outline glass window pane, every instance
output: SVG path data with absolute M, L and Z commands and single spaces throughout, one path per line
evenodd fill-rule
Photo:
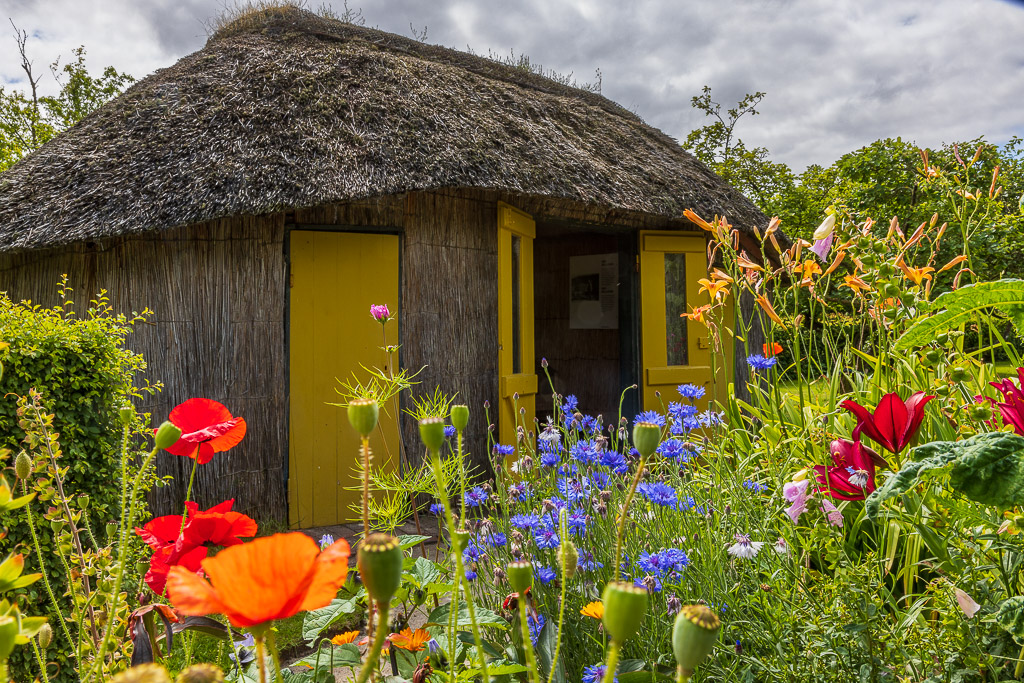
M 511 264 L 512 300 L 512 342 L 513 374 L 522 373 L 521 324 L 520 279 L 520 260 L 521 238 L 517 235 L 512 235 Z
M 688 312 L 686 297 L 686 253 L 666 253 L 664 257 L 665 269 L 665 285 L 667 348 L 667 366 L 688 365 L 688 319 L 679 316 Z

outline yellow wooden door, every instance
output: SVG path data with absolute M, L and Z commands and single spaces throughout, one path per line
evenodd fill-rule
M 708 294 L 699 292 L 699 279 L 708 277 L 708 265 L 705 239 L 691 233 L 642 231 L 639 236 L 640 244 L 642 389 L 642 403 L 645 410 L 661 410 L 671 401 L 681 400 L 675 388 L 681 384 L 689 383 L 704 387 L 707 393 L 702 405 L 716 393 L 712 383 L 711 342 L 708 329 L 702 324 L 679 316 L 709 302 Z M 727 352 L 716 358 L 718 377 L 724 384 L 731 362 L 731 353 Z M 723 339 L 729 335 L 723 330 Z
M 524 426 L 527 431 L 534 431 L 535 402 L 539 378 L 535 375 L 534 333 L 533 242 L 536 235 L 535 224 L 531 216 L 508 205 L 498 203 L 498 233 L 499 395 L 499 442 L 508 445 L 515 445 L 517 426 Z
M 387 304 L 392 314 L 397 314 L 399 295 L 399 237 L 392 235 L 298 230 L 290 232 L 290 256 L 291 278 L 289 330 L 290 394 L 289 451 L 289 521 L 293 529 L 329 525 L 360 519 L 360 492 L 348 489 L 359 484 L 354 471 L 359 457 L 359 438 L 348 422 L 345 409 L 328 404 L 345 400 L 337 393 L 338 379 L 351 381 L 353 373 L 365 380 L 367 372 L 360 367 L 384 367 L 382 326 L 369 313 L 372 304 Z M 374 468 L 393 468 L 397 462 L 398 444 L 397 415 L 386 415 L 382 409 L 380 427 L 371 437 Z M 386 325 L 387 345 L 398 344 L 398 325 L 394 320 Z

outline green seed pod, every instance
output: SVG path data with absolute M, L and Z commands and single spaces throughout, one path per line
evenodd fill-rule
M 972 419 L 980 421 L 987 421 L 991 419 L 993 412 L 991 406 L 987 404 L 978 404 L 970 407 L 969 414 Z
M 105 526 L 108 542 L 113 542 L 115 538 L 117 532 L 118 526 L 117 522 L 113 521 L 108 521 Z
M 361 436 L 365 438 L 369 436 L 377 425 L 379 417 L 379 407 L 377 403 L 371 399 L 356 399 L 350 402 L 347 408 L 347 413 L 349 421 L 352 426 Z
M 924 358 L 928 363 L 933 365 L 937 363 L 942 359 L 942 355 L 940 351 L 936 349 L 931 349 L 924 354 Z
M 443 444 L 444 440 L 444 419 L 439 417 L 428 417 L 419 421 L 419 428 L 421 439 L 427 448 L 432 453 L 437 453 Z
M 643 458 L 647 458 L 656 451 L 660 442 L 661 430 L 657 425 L 647 422 L 639 422 L 634 426 L 633 433 L 633 438 L 634 446 Z
M 171 683 L 171 679 L 163 666 L 153 663 L 146 663 L 131 667 L 117 674 L 111 679 L 111 683 Z M 92 646 L 89 640 L 85 639 L 82 644 L 82 651 L 91 650 Z
M 379 604 L 388 604 L 401 583 L 404 556 L 397 538 L 386 534 L 371 534 L 360 543 L 357 558 L 357 566 L 363 583 L 369 595 Z
M 174 445 L 180 438 L 182 433 L 181 429 L 168 420 L 161 424 L 156 433 L 155 438 L 155 444 L 158 449 L 165 449 Z
M 673 630 L 672 643 L 677 665 L 684 675 L 690 676 L 696 667 L 711 653 L 718 638 L 721 623 L 715 612 L 703 605 L 687 605 L 682 607 L 676 618 Z
M 452 424 L 459 433 L 463 432 L 468 425 L 469 417 L 470 414 L 468 406 L 464 405 L 455 405 L 451 407 L 451 420 Z
M 81 510 L 87 510 L 90 500 L 89 496 L 86 494 L 79 494 L 76 498 L 76 502 Z
M 951 381 L 959 383 L 964 381 L 967 377 L 967 372 L 966 368 L 959 366 L 951 368 L 949 373 L 949 377 Z
M 564 579 L 571 579 L 575 574 L 578 567 L 579 554 L 575 545 L 570 539 L 563 539 L 560 551 L 560 562 L 565 568 Z
M 857 240 L 857 246 L 863 249 L 868 249 L 871 245 L 871 241 L 869 237 L 861 235 Z
M 937 335 L 935 339 L 936 343 L 943 346 L 949 342 L 949 334 L 944 332 Z
M 471 537 L 471 533 L 463 529 L 456 529 L 451 535 L 451 540 L 453 548 L 453 551 L 461 553 L 465 550 Z
M 65 524 L 63 519 L 58 518 L 50 520 L 50 526 L 52 531 L 56 534 L 60 534 L 63 529 Z
M 891 282 L 884 284 L 883 290 L 884 294 L 888 297 L 895 298 L 899 296 L 900 290 L 898 286 Z
M 224 675 L 222 669 L 218 666 L 206 663 L 195 664 L 181 671 L 175 679 L 175 683 L 222 683 L 224 680 Z
M 872 248 L 875 254 L 881 255 L 887 253 L 887 247 L 885 243 L 881 241 L 877 241 L 872 244 Z
M 130 425 L 135 414 L 134 407 L 130 404 L 125 404 L 118 409 L 118 413 L 121 424 L 125 427 Z
M 518 593 L 522 594 L 532 586 L 533 582 L 533 564 L 528 561 L 522 560 L 508 563 L 506 567 L 507 578 L 513 590 Z
M 46 622 L 39 630 L 37 635 L 38 639 L 38 643 L 41 649 L 45 650 L 53 640 L 53 631 L 51 626 Z
M 18 478 L 22 480 L 27 479 L 32 474 L 33 464 L 31 458 L 24 450 L 20 451 L 15 460 L 15 471 Z
M 602 600 L 604 607 L 603 624 L 610 637 L 619 643 L 623 643 L 635 635 L 639 629 L 648 608 L 649 598 L 647 590 L 626 582 L 616 581 L 607 584 L 604 590 Z
M 150 561 L 145 559 L 139 559 L 136 563 L 136 570 L 141 574 L 145 574 L 150 567 Z

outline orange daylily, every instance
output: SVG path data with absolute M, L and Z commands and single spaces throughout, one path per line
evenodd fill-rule
M 798 267 L 802 272 L 802 278 L 801 285 L 806 286 L 813 283 L 812 276 L 816 274 L 821 275 L 822 271 L 819 265 L 814 261 L 810 260 L 806 260 L 802 267 Z
M 931 274 L 935 269 L 929 266 L 918 268 L 911 267 L 900 257 L 895 263 L 903 272 L 906 278 L 910 280 L 916 285 L 921 285 L 924 279 L 932 280 Z
M 234 627 L 248 627 L 292 616 L 300 611 L 312 610 L 328 605 L 344 582 L 347 575 L 350 550 L 348 543 L 342 538 L 320 552 L 315 541 L 303 533 L 293 532 L 272 535 L 227 548 L 211 558 L 202 560 L 202 568 L 208 577 L 209 582 L 184 567 L 171 567 L 167 581 L 167 594 L 171 603 L 180 613 L 190 616 L 224 614 Z
M 354 643 L 359 635 L 360 631 L 349 631 L 337 635 L 330 639 L 330 642 L 335 645 L 340 645 Z
M 836 256 L 831 265 L 824 271 L 823 276 L 827 276 L 834 272 L 843 261 L 845 258 L 847 253 L 844 249 L 840 248 L 836 255 Z
M 728 288 L 729 282 L 725 280 L 716 279 L 710 280 L 706 278 L 702 278 L 697 281 L 701 286 L 699 289 L 700 292 L 707 292 L 710 298 L 714 301 L 727 297 L 729 292 Z
M 581 615 L 591 617 L 598 620 L 603 619 L 604 611 L 604 607 L 602 601 L 595 601 L 589 603 L 581 609 Z
M 844 286 L 848 287 L 858 294 L 862 291 L 871 291 L 871 287 L 866 282 L 856 275 L 846 275 L 844 278 L 844 283 L 839 286 Z
M 389 636 L 390 643 L 397 648 L 413 652 L 422 651 L 431 637 L 428 631 L 421 629 L 417 629 L 414 631 L 407 627 L 399 633 L 394 633 Z
M 689 209 L 686 209 L 683 213 L 683 216 L 703 229 L 710 232 L 714 232 L 714 226 L 698 216 L 696 213 Z
M 785 325 L 784 321 L 779 317 L 774 308 L 766 296 L 762 294 L 756 298 L 756 301 L 770 318 L 772 320 L 777 324 L 781 326 Z
M 745 253 L 737 256 L 736 262 L 739 267 L 750 270 L 761 271 L 763 270 L 762 266 L 754 262 L 747 257 Z
M 695 322 L 698 322 L 706 325 L 707 321 L 705 315 L 712 309 L 712 305 L 708 304 L 694 308 L 690 313 L 684 313 L 680 314 L 680 317 L 685 317 Z
M 944 266 L 938 270 L 936 274 L 941 273 L 967 260 L 966 256 L 961 254 L 957 256 Z

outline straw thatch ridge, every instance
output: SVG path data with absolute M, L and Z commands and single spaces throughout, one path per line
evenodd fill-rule
M 492 60 L 321 17 L 294 7 L 253 13 L 217 32 L 203 49 L 146 78 L 0 176 L 0 250 L 32 249 L 191 224 L 239 214 L 259 215 L 286 209 L 434 188 L 471 187 L 560 199 L 676 218 L 688 207 L 706 215 L 725 213 L 744 232 L 767 221 L 751 203 L 679 147 L 678 143 L 607 99 Z

